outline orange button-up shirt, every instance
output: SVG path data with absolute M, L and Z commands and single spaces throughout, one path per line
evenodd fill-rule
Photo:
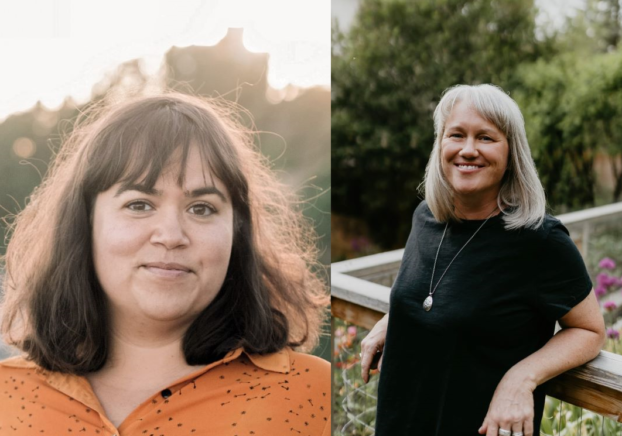
M 255 435 L 278 436 L 329 436 L 331 431 L 330 418 L 330 364 L 322 359 L 286 349 L 271 355 L 247 355 L 241 348 L 229 353 L 226 357 L 176 381 L 166 389 L 156 393 L 130 413 L 118 428 L 111 423 L 85 377 L 46 371 L 21 357 L 13 358 L 0 362 L 0 435 L 25 436 L 35 435 L 154 436 L 205 435 L 242 436 Z

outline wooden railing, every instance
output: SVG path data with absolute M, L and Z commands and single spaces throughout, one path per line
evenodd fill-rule
M 403 254 L 403 249 L 331 264 L 331 311 L 333 316 L 366 329 L 371 329 L 375 324 L 389 309 L 390 287 L 395 279 Z M 618 422 L 622 422 L 622 356 L 603 351 L 596 358 L 586 364 L 562 374 L 549 382 L 548 394 L 563 401 L 595 412 Z M 558 216 L 568 229 L 583 255 L 587 255 L 589 237 L 596 225 L 616 223 L 619 227 L 622 222 L 622 202 L 610 205 Z

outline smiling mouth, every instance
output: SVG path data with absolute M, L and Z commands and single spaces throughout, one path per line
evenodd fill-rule
M 473 165 L 459 164 L 455 164 L 456 167 L 460 169 L 467 170 L 476 170 L 484 167 L 482 166 Z
M 455 164 L 455 165 L 457 169 L 464 171 L 475 171 L 485 167 L 477 165 Z

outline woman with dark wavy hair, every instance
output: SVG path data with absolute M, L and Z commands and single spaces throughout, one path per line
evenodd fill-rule
M 79 123 L 61 149 L 45 180 L 16 219 L 6 255 L 2 331 L 7 342 L 19 348 L 24 354 L 0 363 L 0 433 L 10 432 L 15 435 L 84 433 L 89 435 L 284 434 L 294 431 L 314 435 L 330 435 L 330 380 L 328 363 L 312 356 L 294 352 L 292 348 L 310 349 L 317 341 L 327 300 L 325 283 L 318 277 L 313 232 L 294 206 L 295 198 L 277 181 L 254 146 L 252 132 L 245 130 L 230 107 L 195 97 L 173 93 L 139 99 L 97 110 Z

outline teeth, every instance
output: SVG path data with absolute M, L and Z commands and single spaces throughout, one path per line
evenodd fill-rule
M 459 168 L 466 169 L 475 169 L 479 168 L 478 166 L 466 165 L 458 165 Z

